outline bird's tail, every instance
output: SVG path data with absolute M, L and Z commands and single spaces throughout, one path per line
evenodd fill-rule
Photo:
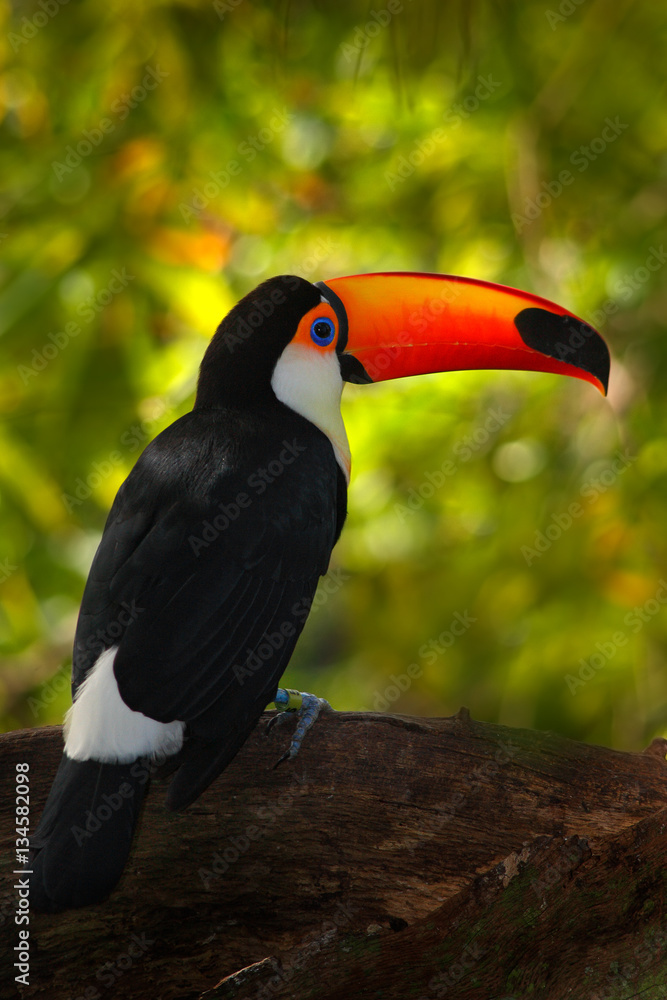
M 71 759 L 64 753 L 39 824 L 31 840 L 30 907 L 37 911 L 52 913 L 99 902 L 106 898 L 119 880 L 127 860 L 151 770 L 140 760 L 121 765 Z

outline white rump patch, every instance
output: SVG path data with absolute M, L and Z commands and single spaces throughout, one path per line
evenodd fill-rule
M 105 763 L 129 763 L 140 757 L 152 755 L 172 755 L 181 749 L 185 727 L 183 722 L 160 723 L 139 712 L 131 710 L 121 698 L 113 670 L 113 666 L 118 647 L 112 647 L 102 653 L 76 693 L 74 703 L 67 713 L 64 726 L 65 738 L 65 751 L 70 758 L 83 761 L 91 759 Z
M 349 445 L 340 407 L 343 385 L 338 357 L 334 351 L 323 353 L 303 345 L 291 343 L 285 348 L 274 369 L 271 385 L 277 398 L 319 428 L 330 439 L 337 460 L 349 483 L 351 459 Z

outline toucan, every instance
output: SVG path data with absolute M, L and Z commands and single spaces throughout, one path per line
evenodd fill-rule
M 610 354 L 600 334 L 572 313 L 538 296 L 479 280 L 435 274 L 398 272 L 353 275 L 314 283 L 291 274 L 268 279 L 239 301 L 219 325 L 202 359 L 193 409 L 166 428 L 146 447 L 115 498 L 84 590 L 74 642 L 72 673 L 73 704 L 65 718 L 63 755 L 40 821 L 30 843 L 30 905 L 37 911 L 54 912 L 101 902 L 111 893 L 123 871 L 150 778 L 158 763 L 172 772 L 166 803 L 174 811 L 189 806 L 231 762 L 271 702 L 302 717 L 287 755 L 293 755 L 322 703 L 316 697 L 278 687 L 346 517 L 351 455 L 340 408 L 344 382 L 363 384 L 419 374 L 469 369 L 511 369 L 558 373 L 584 379 L 606 393 Z

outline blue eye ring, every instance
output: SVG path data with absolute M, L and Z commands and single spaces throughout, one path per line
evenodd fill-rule
M 313 342 L 318 346 L 325 347 L 332 343 L 336 334 L 335 326 L 332 320 L 328 317 L 320 316 L 313 320 L 311 326 L 310 335 Z

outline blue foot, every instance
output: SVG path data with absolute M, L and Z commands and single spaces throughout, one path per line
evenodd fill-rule
M 314 724 L 323 708 L 332 708 L 327 701 L 312 694 L 291 689 L 278 688 L 274 702 L 278 713 L 269 723 L 267 731 L 295 714 L 299 720 L 289 748 L 275 764 L 274 768 L 283 762 L 296 756 L 306 733 Z

